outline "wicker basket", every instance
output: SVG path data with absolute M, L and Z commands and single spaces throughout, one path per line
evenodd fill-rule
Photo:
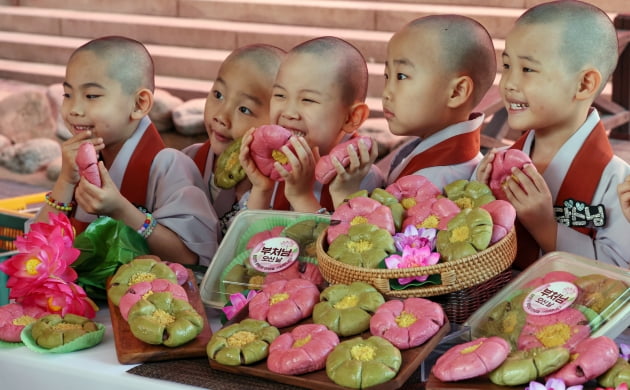
M 363 281 L 371 284 L 385 296 L 398 298 L 439 296 L 474 287 L 490 280 L 509 268 L 514 260 L 516 253 L 516 235 L 513 228 L 504 238 L 485 250 L 473 255 L 452 261 L 439 263 L 435 265 L 423 267 L 399 269 L 370 269 L 349 265 L 332 258 L 326 253 L 327 249 L 326 230 L 319 236 L 316 245 L 318 264 L 324 279 L 332 284 L 349 284 L 356 281 Z M 409 277 L 419 275 L 440 275 L 441 285 L 428 285 L 398 290 L 390 290 L 390 280 L 403 277 Z

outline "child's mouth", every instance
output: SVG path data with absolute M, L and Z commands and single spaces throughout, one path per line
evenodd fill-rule
M 77 132 L 79 132 L 91 130 L 93 129 L 93 126 L 79 125 L 73 125 L 74 130 Z
M 529 105 L 525 103 L 511 103 L 509 104 L 510 110 L 523 110 L 529 107 Z

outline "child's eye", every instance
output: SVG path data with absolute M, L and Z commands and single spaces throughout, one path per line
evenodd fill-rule
M 504 70 L 508 70 L 510 69 L 510 65 L 509 64 L 505 64 L 504 62 L 503 67 Z
M 97 99 L 98 98 L 102 96 L 103 95 L 90 94 L 86 94 L 86 98 L 89 100 Z
M 221 92 L 216 90 L 213 91 L 213 96 L 218 100 L 222 99 L 223 96 Z
M 402 73 L 398 73 L 396 74 L 397 80 L 403 80 L 408 78 L 408 76 Z
M 70 94 L 68 93 L 64 93 L 63 95 L 62 93 L 62 97 L 66 99 L 69 98 L 70 98 Z
M 534 72 L 534 70 L 530 68 L 526 67 L 523 67 L 522 70 L 524 73 Z
M 285 97 L 285 96 L 286 95 L 282 94 L 277 93 L 279 94 L 274 94 L 273 97 L 276 98 L 281 99 Z
M 311 99 L 305 98 L 301 100 L 304 102 L 307 103 L 317 103 L 317 101 Z
M 388 80 L 389 78 L 388 74 L 386 73 L 384 73 L 384 76 L 385 80 Z
M 253 115 L 253 112 L 248 108 L 244 106 L 242 106 L 238 108 L 239 112 L 240 112 L 247 115 Z

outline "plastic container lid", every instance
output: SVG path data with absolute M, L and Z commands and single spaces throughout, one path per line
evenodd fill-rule
M 613 339 L 620 335 L 630 324 L 630 271 L 601 262 L 565 252 L 550 252 L 517 276 L 506 286 L 475 312 L 463 325 L 470 326 L 472 338 L 476 338 L 491 335 L 505 336 L 511 333 L 512 342 L 519 338 L 520 330 L 515 323 L 521 324 L 525 316 L 550 316 L 561 311 L 565 313 L 576 309 L 581 311 L 586 318 L 591 329 L 591 336 L 595 337 L 604 335 Z M 503 317 L 508 310 L 513 317 L 498 326 Z
M 330 215 L 271 210 L 244 210 L 234 218 L 202 279 L 200 286 L 200 294 L 203 303 L 214 308 L 222 308 L 228 301 L 228 295 L 223 278 L 237 263 L 241 264 L 250 258 L 245 247 L 250 238 L 255 234 L 276 226 L 289 226 L 294 223 L 307 219 L 330 222 Z

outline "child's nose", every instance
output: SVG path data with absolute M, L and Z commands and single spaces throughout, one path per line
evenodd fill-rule
M 71 100 L 69 103 L 70 105 L 70 109 L 69 111 L 70 115 L 75 116 L 83 116 L 84 114 L 84 109 L 83 104 L 75 100 Z
M 213 117 L 213 121 L 221 126 L 225 127 L 229 127 L 230 124 L 229 115 L 226 108 L 224 107 L 219 107 L 215 113 Z

